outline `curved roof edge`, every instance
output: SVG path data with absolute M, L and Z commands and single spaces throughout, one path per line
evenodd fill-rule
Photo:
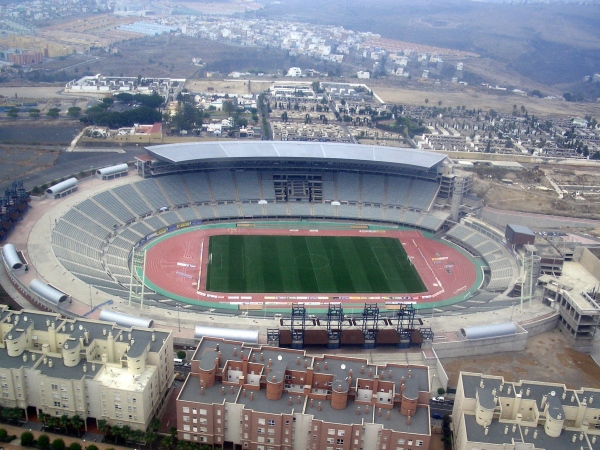
M 447 159 L 446 155 L 406 148 L 339 143 L 301 142 L 271 141 L 215 141 L 211 142 L 198 142 L 166 144 L 145 147 L 149 154 L 159 160 L 174 164 L 183 163 L 236 160 L 262 160 L 277 159 L 305 160 L 316 159 L 323 160 L 396 165 L 413 169 L 426 171 L 441 164 Z
M 73 177 L 58 183 L 48 188 L 46 192 L 50 194 L 58 194 L 78 185 L 78 180 L 74 177 Z
M 103 321 L 113 322 L 120 326 L 129 327 L 136 327 L 149 328 L 153 327 L 154 323 L 152 319 L 146 319 L 133 316 L 117 312 L 104 309 L 100 312 L 99 320 L 105 320 Z
M 29 285 L 29 289 L 48 301 L 54 304 L 58 305 L 68 299 L 68 295 L 46 284 L 38 279 L 33 279 Z
M 492 338 L 517 334 L 517 327 L 516 323 L 511 321 L 502 323 L 467 327 L 461 328 L 461 334 L 467 339 L 477 339 Z
M 2 248 L 2 253 L 5 260 L 8 266 L 12 268 L 13 270 L 20 269 L 23 265 L 19 257 L 15 247 L 13 244 L 5 244 Z
M 213 327 L 209 327 L 196 324 L 194 338 L 196 339 L 200 339 L 205 336 L 209 337 L 220 338 L 235 341 L 239 341 L 247 343 L 258 343 L 259 332 L 254 330 L 242 329 L 234 329 Z
M 96 174 L 101 175 L 110 175 L 118 173 L 127 172 L 128 170 L 128 165 L 124 163 L 125 164 L 121 164 L 105 167 L 97 170 Z

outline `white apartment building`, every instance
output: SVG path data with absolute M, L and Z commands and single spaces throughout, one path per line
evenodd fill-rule
M 455 450 L 583 450 L 600 449 L 600 390 L 587 388 L 569 389 L 563 384 L 531 381 L 507 382 L 502 377 L 460 372 L 452 418 Z
M 0 329 L 3 338 L 0 344 L 0 404 L 5 407 L 18 407 L 30 412 L 35 408 L 36 412 L 58 416 L 78 415 L 83 419 L 106 420 L 109 424 L 146 430 L 150 421 L 165 404 L 174 376 L 172 351 L 173 341 L 171 332 L 155 330 L 151 328 L 126 328 L 104 321 L 81 319 L 66 319 L 55 313 L 47 313 L 33 310 L 11 311 L 5 306 L 0 311 Z

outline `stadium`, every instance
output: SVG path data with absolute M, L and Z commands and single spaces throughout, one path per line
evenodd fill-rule
M 36 270 L 13 278 L 38 306 L 71 315 L 94 316 L 114 302 L 124 305 L 111 309 L 146 308 L 148 317 L 159 320 L 164 310 L 179 311 L 202 313 L 264 317 L 282 317 L 281 325 L 289 329 L 301 307 L 303 317 L 327 317 L 345 310 L 375 318 L 393 317 L 398 323 L 380 322 L 397 330 L 418 328 L 418 316 L 490 311 L 515 305 L 515 299 L 508 296 L 520 279 L 519 263 L 501 231 L 475 218 L 482 202 L 470 193 L 473 175 L 460 171 L 445 155 L 409 149 L 334 143 L 222 141 L 149 146 L 130 166 L 123 164 L 99 169 L 90 187 L 80 191 L 75 178 L 49 188 L 46 197 L 51 209 L 32 226 L 23 260 Z M 44 289 L 33 290 L 30 282 L 40 283 Z M 56 291 L 46 297 L 45 287 Z
M 62 265 L 81 280 L 117 297 L 141 299 L 146 302 L 160 302 L 161 307 L 180 300 L 194 307 L 238 308 L 262 301 L 269 308 L 286 307 L 299 300 L 314 307 L 334 301 L 389 304 L 414 303 L 417 308 L 448 305 L 472 296 L 484 284 L 482 259 L 447 241 L 435 238 L 449 220 L 456 175 L 446 156 L 403 149 L 334 144 L 229 142 L 181 144 L 147 147 L 148 155 L 137 159 L 138 180 L 112 187 L 75 205 L 59 219 L 52 232 L 52 248 Z M 508 289 L 513 274 L 501 247 L 473 231 L 465 237 L 458 226 L 449 232 L 459 244 L 462 237 L 473 250 L 486 243 L 479 251 L 498 261 L 486 282 L 491 291 Z M 257 254 L 260 249 L 270 248 L 279 241 L 279 254 L 289 256 L 291 262 L 274 264 L 273 253 Z M 238 243 L 215 251 L 217 235 L 236 237 Z M 416 286 L 405 287 L 401 272 L 417 271 Z M 249 286 L 239 282 L 253 268 L 246 278 L 263 281 Z M 401 241 L 408 245 L 397 245 L 396 254 L 388 254 L 388 246 Z M 355 248 L 358 242 L 376 241 L 361 249 Z M 290 236 L 283 242 L 266 236 Z M 284 273 L 306 285 L 285 280 Z M 264 242 L 248 244 L 251 235 Z M 284 269 L 265 273 L 283 264 Z M 378 273 L 366 273 L 375 267 Z M 327 246 L 322 240 L 330 236 Z

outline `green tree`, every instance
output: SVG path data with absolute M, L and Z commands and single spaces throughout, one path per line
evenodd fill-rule
M 78 415 L 75 415 L 69 418 L 69 424 L 76 432 L 78 437 L 80 434 L 80 430 L 84 423 L 83 419 Z
M 37 442 L 37 446 L 42 450 L 47 450 L 50 446 L 51 441 L 50 440 L 49 436 L 45 434 L 43 434 L 38 437 Z
M 28 447 L 33 446 L 35 442 L 35 439 L 33 433 L 26 431 L 21 434 L 20 440 L 21 446 Z
M 49 117 L 55 118 L 59 117 L 60 108 L 51 108 L 47 111 L 46 115 Z
M 0 442 L 6 442 L 8 437 L 8 433 L 5 428 L 0 428 Z
M 66 446 L 64 441 L 60 438 L 57 438 L 53 440 L 51 446 L 50 444 L 50 448 L 52 448 L 52 450 L 65 450 Z
M 16 107 L 12 107 L 7 113 L 7 116 L 11 118 L 17 118 L 18 116 L 18 111 Z
M 185 359 L 187 355 L 185 351 L 181 350 L 177 351 L 177 358 L 181 359 Z
M 76 106 L 74 106 L 68 108 L 67 115 L 71 117 L 79 117 L 79 116 L 81 113 L 81 108 Z
M 98 450 L 98 447 L 95 445 L 92 444 L 88 446 L 87 445 L 86 450 Z
M 427 97 L 425 100 L 426 105 L 427 104 L 429 103 L 429 99 Z
M 32 108 L 28 110 L 30 117 L 34 118 L 38 118 L 40 115 L 40 110 L 36 108 Z
M 68 450 L 82 450 L 82 445 L 77 442 L 73 442 L 69 445 Z
M 439 396 L 443 396 L 446 392 L 444 388 L 443 387 L 439 387 L 441 388 L 438 388 L 437 392 Z

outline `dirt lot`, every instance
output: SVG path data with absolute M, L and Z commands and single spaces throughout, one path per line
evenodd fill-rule
M 441 361 L 449 377 L 449 386 L 456 386 L 460 371 L 466 371 L 503 376 L 507 381 L 534 380 L 559 383 L 563 383 L 569 388 L 578 388 L 583 387 L 600 388 L 600 368 L 589 355 L 582 354 L 570 348 L 565 338 L 558 330 L 529 338 L 525 352 L 508 353 L 499 353 L 488 356 L 479 356 L 455 358 L 446 358 Z
M 442 100 L 442 106 L 464 106 L 468 109 L 478 108 L 485 111 L 492 109 L 500 112 L 509 113 L 513 111 L 513 105 L 524 106 L 530 114 L 541 115 L 553 115 L 582 116 L 589 114 L 597 117 L 600 113 L 600 103 L 573 103 L 557 99 L 553 100 L 528 97 L 510 94 L 499 94 L 472 87 L 457 88 L 457 90 L 450 92 L 429 86 L 424 85 L 422 90 L 407 89 L 400 86 L 390 86 L 383 83 L 369 80 L 368 84 L 378 96 L 386 102 L 408 105 L 425 105 L 425 99 L 429 99 L 429 106 Z
M 241 95 L 250 93 L 259 94 L 268 89 L 269 89 L 273 82 L 271 80 L 262 82 L 250 81 L 250 89 L 248 86 L 248 81 L 243 79 L 231 80 L 194 79 L 196 80 L 188 80 L 185 85 L 185 88 L 192 93 L 205 92 L 225 92 L 225 93 Z

